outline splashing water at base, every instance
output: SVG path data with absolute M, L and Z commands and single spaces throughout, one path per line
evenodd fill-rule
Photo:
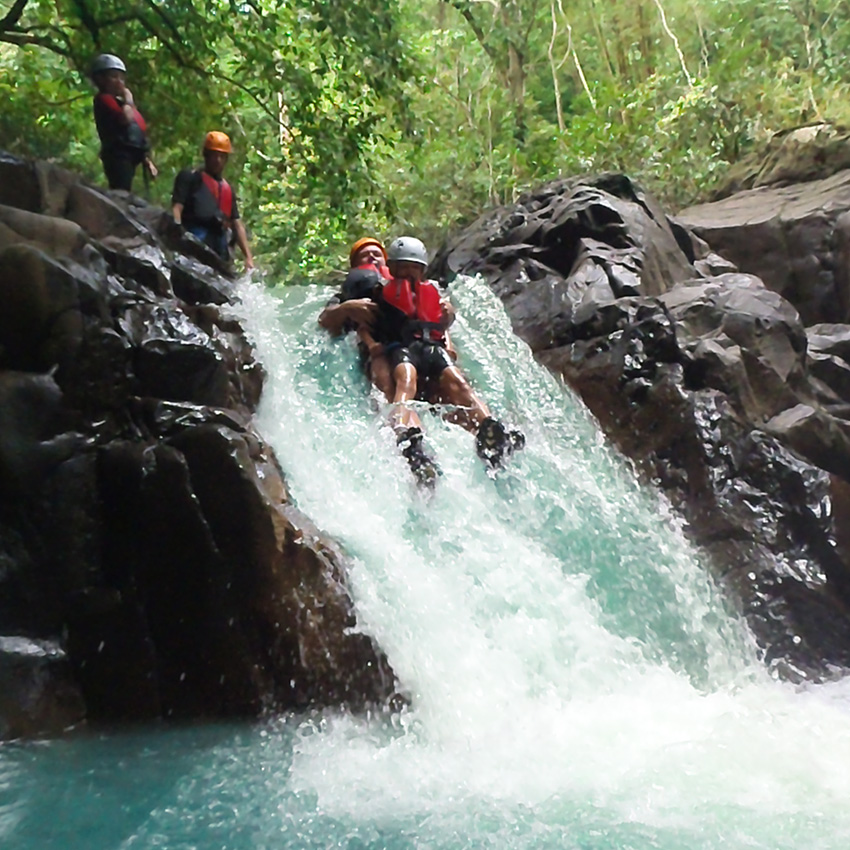
M 444 472 L 431 499 L 422 496 L 384 423 L 386 413 L 360 372 L 352 339 L 330 340 L 315 324 L 327 292 L 304 288 L 275 295 L 246 284 L 243 311 L 269 373 L 259 427 L 276 448 L 298 506 L 346 547 L 354 562 L 350 578 L 360 628 L 375 637 L 388 656 L 411 706 L 397 717 L 359 718 L 335 715 L 284 719 L 254 728 L 212 727 L 8 747 L 0 752 L 0 845 L 6 847 L 329 848 L 694 848 L 843 848 L 850 837 L 850 815 L 843 810 L 850 788 L 850 690 L 845 682 L 801 690 L 772 680 L 758 663 L 746 630 L 730 613 L 658 498 L 636 486 L 627 465 L 609 451 L 583 407 L 533 360 L 527 348 L 513 337 L 501 307 L 481 282 L 462 279 L 452 293 L 461 315 L 453 329 L 463 368 L 497 415 L 524 430 L 528 444 L 494 480 L 486 476 L 470 435 L 421 407 L 428 441 Z M 109 810 L 94 843 L 75 843 L 37 815 L 51 805 L 82 824 L 87 812 Z M 140 773 L 139 790 L 114 782 L 121 764 Z

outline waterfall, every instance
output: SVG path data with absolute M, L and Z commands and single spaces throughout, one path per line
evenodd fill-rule
M 463 278 L 451 287 L 459 317 L 452 331 L 465 373 L 499 416 L 523 429 L 528 444 L 493 481 L 475 455 L 472 437 L 422 406 L 425 430 L 444 472 L 432 499 L 422 497 L 395 448 L 383 405 L 360 372 L 353 339 L 332 340 L 315 327 L 327 291 L 312 288 L 287 293 L 273 309 L 267 293 L 246 293 L 262 358 L 271 372 L 259 426 L 278 450 L 300 507 L 343 544 L 353 559 L 352 582 L 360 625 L 383 646 L 412 704 L 388 737 L 365 732 L 359 721 L 337 718 L 298 742 L 292 778 L 339 818 L 371 812 L 375 819 L 439 807 L 489 811 L 492 805 L 561 807 L 564 799 L 661 818 L 666 807 L 733 809 L 775 782 L 776 722 L 760 723 L 773 709 L 780 717 L 839 709 L 842 747 L 850 745 L 842 701 L 803 697 L 766 676 L 744 625 L 729 608 L 658 494 L 638 485 L 628 463 L 610 449 L 578 398 L 535 362 L 527 346 L 513 336 L 502 306 L 481 281 Z M 780 764 L 811 759 L 805 736 L 783 747 Z M 847 788 L 842 780 L 827 796 Z

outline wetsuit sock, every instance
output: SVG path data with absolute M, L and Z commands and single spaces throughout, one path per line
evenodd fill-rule
M 423 445 L 423 433 L 419 427 L 411 427 L 406 429 L 398 435 L 397 441 L 402 454 L 406 459 L 418 483 L 430 487 L 434 486 L 438 477 L 442 474 L 435 460 L 426 451 Z

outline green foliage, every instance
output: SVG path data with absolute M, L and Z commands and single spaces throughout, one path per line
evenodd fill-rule
M 347 243 L 365 233 L 388 236 L 414 231 L 435 247 L 448 233 L 492 204 L 509 202 L 536 183 L 563 175 L 610 170 L 626 171 L 674 207 L 701 199 L 723 176 L 727 168 L 778 131 L 810 121 L 850 122 L 850 80 L 843 59 L 850 44 L 850 20 L 834 0 L 778 0 L 767 15 L 760 0 L 659 0 L 525 0 L 350 0 L 249 0 L 240 4 L 222 0 L 145 0 L 130 7 L 122 0 L 0 0 L 0 145 L 14 151 L 57 160 L 100 180 L 86 67 L 97 51 L 117 52 L 128 62 L 128 81 L 148 122 L 162 178 L 151 188 L 151 199 L 168 206 L 173 175 L 196 161 L 203 132 L 216 127 L 230 133 L 237 148 L 228 165 L 259 259 L 280 280 L 294 281 L 320 275 L 344 260 Z
M 85 72 L 92 57 L 102 50 L 122 55 L 128 67 L 128 82 L 147 121 L 161 178 L 152 188 L 152 199 L 168 206 L 173 175 L 197 160 L 204 131 L 214 128 L 230 133 L 236 148 L 226 174 L 236 184 L 247 225 L 254 231 L 259 256 L 289 275 L 303 274 L 337 256 L 339 245 L 366 224 L 379 221 L 392 206 L 391 196 L 375 197 L 371 161 L 382 143 L 378 126 L 382 114 L 404 115 L 407 61 L 400 47 L 394 0 L 363 0 L 351 7 L 309 0 L 255 0 L 241 4 L 212 0 L 191 0 L 166 4 L 151 0 L 129 7 L 121 0 L 58 0 L 55 6 L 36 0 L 0 6 L 0 90 L 9 95 L 12 108 L 2 111 L 2 145 L 17 152 L 54 158 L 98 178 L 97 145 L 91 114 L 91 87 Z

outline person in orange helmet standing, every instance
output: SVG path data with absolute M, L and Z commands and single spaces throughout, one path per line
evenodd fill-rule
M 244 255 L 246 269 L 253 269 L 254 263 L 245 228 L 240 218 L 235 191 L 223 177 L 223 170 L 232 151 L 231 139 L 221 131 L 211 131 L 206 134 L 202 150 L 205 165 L 200 169 L 183 169 L 175 179 L 172 195 L 172 208 L 174 221 L 198 238 L 225 260 L 231 260 L 230 245 L 234 240 Z

